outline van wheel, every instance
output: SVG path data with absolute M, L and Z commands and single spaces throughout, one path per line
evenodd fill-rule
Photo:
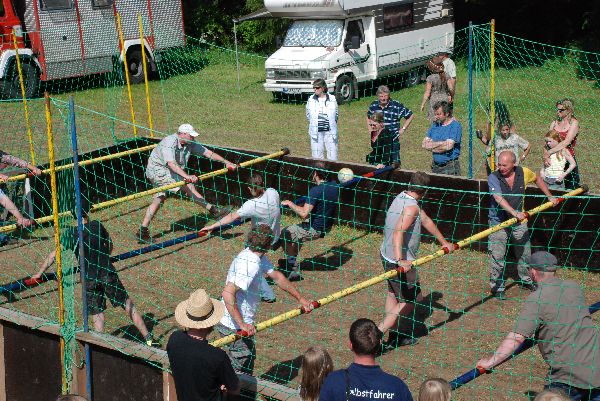
M 354 85 L 352 79 L 347 75 L 342 75 L 337 79 L 335 87 L 335 94 L 338 104 L 345 104 L 351 102 L 354 97 Z
M 138 84 L 144 82 L 144 71 L 142 54 L 141 49 L 138 48 L 131 50 L 127 53 L 126 58 L 130 82 L 132 84 Z M 149 77 L 150 79 L 150 73 L 151 65 L 150 60 L 147 53 L 146 55 L 146 61 Z
M 404 87 L 408 88 L 413 87 L 419 84 L 422 80 L 423 73 L 420 68 L 415 68 L 405 73 Z
M 20 80 L 17 68 L 16 61 L 8 68 L 6 76 L 3 81 L 0 82 L 0 97 L 6 99 L 18 99 L 22 98 L 22 94 L 20 84 Z M 40 83 L 37 68 L 33 65 L 29 63 L 21 63 L 21 69 L 23 77 L 26 98 L 33 98 L 37 96 Z

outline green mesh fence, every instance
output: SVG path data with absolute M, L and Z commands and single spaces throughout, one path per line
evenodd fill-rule
M 235 52 L 188 37 L 184 48 L 172 48 L 163 54 L 156 76 L 149 82 L 154 132 L 149 131 L 144 85 L 132 85 L 137 126 L 134 138 L 127 92 L 118 62 L 111 74 L 52 82 L 44 87 L 51 92 L 58 164 L 71 163 L 68 96 L 75 96 L 78 140 L 82 161 L 152 145 L 184 122 L 190 122 L 201 132 L 200 141 L 235 163 L 251 159 L 256 155 L 241 148 L 270 153 L 289 146 L 293 155 L 310 155 L 303 97 L 276 98 L 263 89 L 265 57 L 239 53 L 239 90 Z M 384 369 L 406 380 L 414 394 L 425 377 L 438 376 L 450 380 L 475 366 L 476 361 L 493 351 L 513 325 L 528 291 L 520 288 L 513 258 L 507 254 L 508 271 L 507 302 L 489 298 L 489 259 L 483 241 L 419 267 L 424 300 L 418 304 L 415 313 L 401 320 L 398 331 L 419 340 L 417 345 L 389 350 L 379 360 Z M 554 101 L 562 97 L 573 97 L 581 129 L 576 151 L 583 182 L 595 190 L 598 180 L 591 155 L 598 135 L 593 110 L 596 93 L 597 55 L 554 47 L 496 34 L 496 99 L 506 103 L 519 134 L 531 142 L 532 150 L 524 165 L 540 170 L 543 136 L 555 115 Z M 114 263 L 119 276 L 150 331 L 164 345 L 176 325 L 173 315 L 175 306 L 197 288 L 204 288 L 214 297 L 220 296 L 231 261 L 243 248 L 248 223 L 215 235 L 190 240 Z M 387 172 L 340 191 L 336 225 L 324 238 L 304 244 L 299 257 L 304 280 L 296 284 L 303 295 L 316 300 L 382 273 L 378 250 L 385 213 L 395 196 L 405 188 L 407 176 Z M 338 369 L 351 362 L 345 339 L 352 320 L 365 316 L 378 322 L 383 318 L 386 284 L 381 283 L 258 333 L 255 376 L 292 387 L 298 386 L 300 356 L 312 344 L 328 348 Z M 600 300 L 597 272 L 598 232 L 597 197 L 585 194 L 530 219 L 534 251 L 548 249 L 559 256 L 562 276 L 584 285 L 587 305 Z M 380 83 L 393 87 L 393 96 L 418 114 L 402 140 L 402 169 L 430 171 L 431 155 L 420 148 L 429 123 L 418 110 L 425 85 L 406 86 L 406 73 L 359 87 L 359 99 L 339 108 L 340 161 L 362 163 L 370 148 L 365 129 L 365 113 Z M 488 228 L 489 198 L 476 181 L 453 181 L 443 178 L 433 182 L 421 204 L 449 241 L 455 242 Z M 200 182 L 197 186 L 210 202 L 235 209 L 250 197 L 245 180 L 252 171 L 264 174 L 267 185 L 279 191 L 282 200 L 307 196 L 311 170 L 302 160 L 282 157 Z M 542 389 L 547 366 L 534 349 L 454 392 L 454 400 L 526 398 L 525 392 Z M 95 205 L 152 188 L 144 175 L 149 149 L 81 168 L 83 190 Z M 12 261 L 0 273 L 0 281 L 7 283 L 34 274 L 53 247 L 52 225 L 9 233 L 18 243 L 0 248 L 5 260 Z M 108 206 L 90 214 L 107 228 L 114 244 L 113 257 L 146 246 L 138 243 L 138 229 L 152 196 L 148 196 Z M 150 226 L 154 244 L 181 237 L 215 221 L 204 210 L 179 194 L 169 198 Z M 490 101 L 489 26 L 473 27 L 473 60 L 474 128 L 484 129 Z M 58 296 L 54 280 L 31 288 L 4 292 L 4 306 L 58 322 Z M 454 116 L 463 123 L 463 172 L 468 164 L 468 31 L 456 33 L 454 51 L 458 74 Z M 6 139 L 1 149 L 24 159 L 29 159 L 22 102 L 3 100 L 0 127 Z M 63 254 L 65 301 L 68 313 L 63 336 L 72 338 L 73 330 L 82 330 L 81 286 L 78 275 L 69 274 L 76 262 L 71 251 Z M 144 339 L 120 307 L 106 309 L 106 332 L 114 335 L 106 342 L 127 354 Z M 43 100 L 28 99 L 36 162 L 41 165 L 48 162 Z M 51 214 L 49 178 L 32 179 L 35 218 Z M 261 305 L 257 321 L 263 321 L 299 306 L 280 289 L 275 289 L 277 303 Z M 60 211 L 70 210 L 74 203 L 72 169 L 59 173 Z M 485 178 L 485 147 L 474 137 L 473 166 L 476 178 Z M 222 168 L 222 164 L 193 156 L 188 171 L 197 175 Z M 76 223 L 71 217 L 61 220 L 63 248 L 72 248 L 67 229 Z M 424 235 L 420 257 L 439 250 L 432 236 Z M 22 180 L 10 184 L 15 203 L 22 205 Z M 297 215 L 284 211 L 282 226 L 301 222 Z M 527 203 L 528 208 L 544 202 L 546 198 L 532 194 Z M 275 266 L 284 256 L 281 249 L 268 254 Z M 357 175 L 371 171 L 366 165 L 350 164 Z M 81 364 L 82 353 L 76 349 L 74 364 Z

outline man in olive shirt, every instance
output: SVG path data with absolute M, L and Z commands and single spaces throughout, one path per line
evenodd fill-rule
M 597 328 L 592 319 L 581 288 L 577 282 L 556 278 L 557 258 L 547 252 L 535 252 L 530 259 L 530 274 L 534 281 L 538 283 L 538 289 L 529 295 L 524 304 L 513 331 L 509 333 L 492 356 L 480 360 L 476 366 L 488 370 L 508 359 L 527 338 L 536 338 L 541 354 L 550 367 L 546 380 L 545 389 L 559 389 L 567 393 L 572 400 L 600 401 L 600 347 Z

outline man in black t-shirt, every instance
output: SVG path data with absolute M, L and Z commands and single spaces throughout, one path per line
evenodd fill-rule
M 92 318 L 95 331 L 104 332 L 105 311 L 107 297 L 114 307 L 122 307 L 126 312 L 149 346 L 158 345 L 147 328 L 142 317 L 136 309 L 110 260 L 110 255 L 113 249 L 113 244 L 109 234 L 104 226 L 98 220 L 89 220 L 88 215 L 91 206 L 86 198 L 82 196 L 83 247 L 84 251 L 84 265 L 85 269 L 87 309 Z M 54 263 L 57 250 L 53 250 L 43 263 L 38 273 L 32 276 L 32 279 L 39 279 L 50 266 Z M 75 241 L 74 252 L 78 257 L 78 235 L 77 230 L 74 226 L 71 230 L 72 237 Z
M 179 303 L 175 311 L 175 319 L 186 330 L 177 330 L 170 336 L 167 346 L 168 357 L 175 382 L 177 397 L 178 401 L 220 401 L 225 393 L 230 396 L 239 394 L 239 380 L 225 351 L 209 344 L 206 338 L 212 331 L 214 326 L 219 323 L 224 314 L 225 307 L 223 303 L 209 297 L 205 290 L 199 289 L 190 295 L 188 299 Z

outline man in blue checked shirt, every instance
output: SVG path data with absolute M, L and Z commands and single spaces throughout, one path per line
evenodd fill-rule
M 369 119 L 375 112 L 379 111 L 383 112 L 384 118 L 384 126 L 393 133 L 395 133 L 392 151 L 392 161 L 400 164 L 400 135 L 404 133 L 409 127 L 414 116 L 413 112 L 401 103 L 390 98 L 390 89 L 384 85 L 380 85 L 377 91 L 378 100 L 373 101 L 368 110 L 367 115 L 367 127 L 369 123 Z M 400 126 L 400 121 L 403 117 L 405 120 L 404 125 Z

